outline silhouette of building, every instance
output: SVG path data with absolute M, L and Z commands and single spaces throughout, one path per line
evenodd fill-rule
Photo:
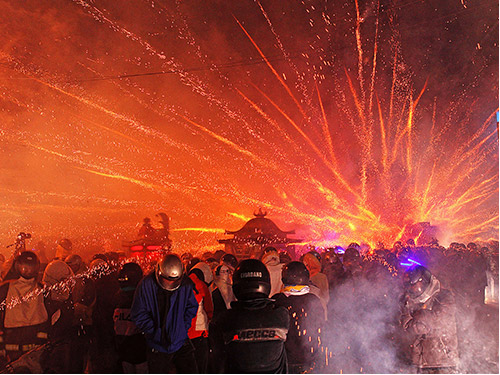
M 278 250 L 287 250 L 293 259 L 295 255 L 295 244 L 303 241 L 299 239 L 288 238 L 288 235 L 295 234 L 295 230 L 287 231 L 283 231 L 271 220 L 265 217 L 268 214 L 260 209 L 257 213 L 254 213 L 255 218 L 250 220 L 240 229 L 236 231 L 225 231 L 225 235 L 233 235 L 234 238 L 217 240 L 218 242 L 225 245 L 225 252 L 233 254 L 239 259 L 252 258 L 259 258 L 264 250 L 268 247 L 273 247 Z

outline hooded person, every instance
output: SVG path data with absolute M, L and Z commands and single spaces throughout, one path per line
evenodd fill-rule
M 213 318 L 209 326 L 209 332 L 213 332 L 213 321 L 227 310 L 231 308 L 231 303 L 236 300 L 232 287 L 232 277 L 234 270 L 228 263 L 218 265 L 214 272 L 215 276 L 214 279 L 215 289 L 211 292 L 214 310 L 213 311 Z M 220 348 L 215 344 L 213 335 L 209 333 L 209 339 L 211 350 L 209 354 L 209 364 L 208 362 L 209 373 L 220 373 L 222 364 Z
M 140 266 L 136 263 L 132 262 L 127 262 L 119 269 L 118 280 L 120 288 L 116 294 L 115 303 L 115 307 L 113 315 L 115 339 L 115 344 L 123 372 L 124 373 L 143 373 L 147 372 L 147 346 L 144 336 L 131 319 L 130 314 L 133 297 L 138 284 L 141 280 L 143 276 L 143 272 Z
M 45 306 L 43 294 L 41 292 L 42 286 L 37 280 L 38 273 L 40 268 L 40 262 L 36 254 L 30 251 L 24 251 L 15 258 L 14 265 L 19 278 L 14 280 L 10 280 L 4 283 L 0 287 L 0 303 L 12 304 L 12 307 L 0 310 L 0 328 L 3 348 L 9 361 L 15 360 L 25 353 L 43 344 L 47 341 L 48 318 L 49 317 Z M 16 302 L 29 295 L 31 297 L 21 303 Z
M 411 267 L 403 274 L 403 283 L 405 292 L 401 300 L 402 306 L 402 313 L 400 319 L 401 325 L 409 337 L 407 341 L 411 343 L 410 350 L 411 363 L 416 367 L 419 373 L 454 373 L 458 364 L 458 348 L 457 329 L 455 313 L 456 309 L 454 297 L 450 291 L 442 288 L 438 279 L 426 268 L 422 266 Z
M 72 291 L 72 297 L 74 310 L 73 327 L 78 331 L 77 336 L 72 343 L 72 367 L 70 373 L 82 373 L 85 369 L 89 354 L 93 329 L 93 321 L 92 319 L 93 311 L 96 301 L 96 290 L 94 281 L 87 273 L 87 268 L 80 255 L 76 254 L 70 254 L 65 261 L 77 277 L 74 278 L 74 285 Z
M 48 338 L 49 342 L 52 346 L 51 350 L 47 350 L 42 356 L 42 365 L 44 372 L 55 373 L 66 373 L 70 372 L 73 359 L 71 353 L 72 341 L 77 337 L 77 331 L 73 324 L 74 315 L 73 302 L 71 296 L 71 279 L 74 275 L 70 267 L 63 260 L 54 260 L 46 266 L 43 276 L 42 281 L 49 290 L 45 303 L 49 317 L 50 327 L 48 331 Z
M 317 294 L 321 301 L 326 315 L 327 306 L 329 299 L 329 284 L 327 276 L 321 272 L 321 266 L 320 257 L 318 253 L 314 251 L 310 251 L 304 255 L 302 261 L 308 270 L 309 271 L 311 283 L 319 289 L 315 290 L 313 287 L 311 290 L 312 293 Z
M 58 242 L 56 247 L 55 258 L 53 259 L 58 259 L 63 260 L 67 258 L 68 256 L 72 254 L 72 243 L 68 238 L 64 238 L 59 241 Z
M 282 292 L 271 297 L 276 300 L 276 306 L 283 306 L 288 310 L 290 317 L 290 323 L 285 344 L 289 367 L 289 373 L 310 373 L 318 364 L 318 357 L 321 353 L 318 347 L 321 340 L 321 330 L 324 324 L 324 311 L 320 299 L 315 295 L 310 292 L 310 287 L 309 272 L 302 262 L 292 261 L 283 268 L 282 275 L 282 279 L 284 287 Z
M 91 277 L 95 278 L 94 282 L 96 294 L 96 298 L 94 306 L 92 310 L 92 323 L 93 327 L 92 342 L 89 352 L 90 367 L 92 372 L 103 373 L 115 372 L 120 370 L 119 367 L 118 354 L 114 345 L 115 338 L 113 316 L 116 303 L 115 298 L 119 289 L 118 274 L 114 269 L 107 261 L 102 259 L 106 255 L 96 254 L 94 259 L 90 264 L 90 269 Z
M 282 269 L 284 265 L 283 263 L 280 263 L 280 257 L 278 252 L 274 247 L 269 247 L 265 249 L 261 260 L 267 268 L 270 274 L 271 288 L 270 294 L 271 296 L 280 292 L 283 286 L 281 278 Z
M 227 265 L 223 264 L 218 266 L 215 270 L 215 274 L 214 283 L 216 287 L 212 293 L 212 298 L 214 306 L 214 315 L 217 315 L 223 311 L 231 308 L 231 302 L 236 300 L 232 288 L 232 277 L 234 269 Z
M 208 264 L 204 262 L 199 262 L 189 271 L 189 278 L 194 282 L 194 294 L 199 305 L 197 313 L 193 319 L 190 327 L 188 331 L 188 336 L 195 348 L 195 355 L 199 373 L 206 373 L 208 368 L 209 346 L 208 336 L 209 324 L 213 316 L 213 305 L 209 286 L 212 284 L 213 278 L 212 270 Z

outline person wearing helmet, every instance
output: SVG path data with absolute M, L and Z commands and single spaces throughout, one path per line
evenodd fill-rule
M 56 249 L 55 258 L 53 259 L 58 259 L 63 260 L 67 257 L 72 254 L 72 243 L 68 238 L 64 238 L 59 241 L 58 241 Z
M 46 287 L 51 289 L 46 298 L 45 304 L 51 323 L 48 333 L 48 339 L 49 343 L 54 345 L 53 349 L 45 351 L 41 362 L 44 373 L 66 373 L 70 372 L 72 359 L 71 354 L 71 343 L 77 337 L 77 332 L 73 325 L 74 312 L 71 291 L 71 282 L 74 275 L 70 267 L 63 260 L 53 260 L 46 266 L 42 280 Z
M 223 256 L 226 254 L 224 250 L 219 250 L 221 249 L 217 250 L 216 250 L 213 257 L 218 261 L 216 262 L 220 262 Z
M 0 303 L 12 303 L 12 306 L 1 311 L 0 317 L 1 345 L 9 362 L 17 359 L 25 353 L 43 344 L 47 341 L 48 324 L 48 313 L 45 306 L 43 294 L 36 292 L 41 290 L 42 286 L 37 280 L 40 267 L 40 262 L 36 254 L 30 251 L 24 251 L 15 258 L 14 263 L 14 267 L 19 277 L 4 283 L 0 286 Z M 34 294 L 34 296 L 21 303 L 18 301 L 29 294 Z
M 280 249 L 279 254 L 280 263 L 285 264 L 286 264 L 292 261 L 292 258 L 290 254 L 287 250 L 281 250 Z
M 198 262 L 189 272 L 189 278 L 194 282 L 194 294 L 198 303 L 198 311 L 192 322 L 188 332 L 188 336 L 194 346 L 195 350 L 194 354 L 196 358 L 196 363 L 198 367 L 198 371 L 202 374 L 207 373 L 209 345 L 208 344 L 208 325 L 212 319 L 214 311 L 214 307 L 212 301 L 212 297 L 209 288 L 213 280 L 213 275 L 209 265 L 204 262 Z
M 271 297 L 276 300 L 276 305 L 285 307 L 289 311 L 290 321 L 287 338 L 285 344 L 289 366 L 288 373 L 302 373 L 306 372 L 310 373 L 318 362 L 320 351 L 318 347 L 318 342 L 321 342 L 321 329 L 325 323 L 324 316 L 324 309 L 319 298 L 310 292 L 310 287 L 309 272 L 306 267 L 302 262 L 292 261 L 283 268 L 282 275 L 282 280 L 284 287 L 282 292 Z
M 149 373 L 166 373 L 173 371 L 187 373 L 197 373 L 197 368 L 193 346 L 188 337 L 188 333 L 192 320 L 196 316 L 198 309 L 198 303 L 193 291 L 194 285 L 190 278 L 185 275 L 184 265 L 179 257 L 174 254 L 166 254 L 151 273 L 142 279 L 137 288 L 134 297 L 131 310 L 131 319 L 144 334 L 148 347 L 147 360 Z
M 323 306 L 326 314 L 327 306 L 330 297 L 329 292 L 329 285 L 327 276 L 321 272 L 321 268 L 320 255 L 315 251 L 311 251 L 303 255 L 302 261 L 308 270 L 310 275 L 311 282 L 317 289 L 311 291 L 315 294 L 317 294 L 321 301 Z
M 358 277 L 362 275 L 363 269 L 362 260 L 359 252 L 356 248 L 352 247 L 348 247 L 345 252 L 343 258 L 343 265 L 345 269 L 346 273 L 346 278 L 350 279 Z
M 281 274 L 284 264 L 280 263 L 280 259 L 278 251 L 273 247 L 269 247 L 265 249 L 261 260 L 266 266 L 270 274 L 271 280 L 271 289 L 270 296 L 280 292 L 283 285 L 281 279 Z
M 323 272 L 326 276 L 328 280 L 329 290 L 330 292 L 340 285 L 344 282 L 346 277 L 344 268 L 341 259 L 333 249 L 332 250 L 328 249 L 323 255 L 321 263 L 322 265 Z
M 226 254 L 222 256 L 220 263 L 221 265 L 225 265 L 232 269 L 233 270 L 235 270 L 238 265 L 238 261 L 236 257 L 232 254 Z
M 233 290 L 237 300 L 231 303 L 231 308 L 220 315 L 212 327 L 210 334 L 214 336 L 217 352 L 221 354 L 221 361 L 224 372 L 235 373 L 287 373 L 287 359 L 284 344 L 288 330 L 290 320 L 288 312 L 284 307 L 276 306 L 274 300 L 268 298 L 271 288 L 270 276 L 266 267 L 261 261 L 254 259 L 248 259 L 242 261 L 235 270 L 233 277 Z
M 108 262 L 106 254 L 95 254 L 90 264 L 90 268 L 91 274 L 94 279 L 96 298 L 92 313 L 92 323 L 93 327 L 92 344 L 89 350 L 90 371 L 97 373 L 105 373 L 116 372 L 119 365 L 117 359 L 118 355 L 114 343 L 114 327 L 113 316 L 115 305 L 114 298 L 119 290 L 118 271 L 112 262 Z
M 96 301 L 96 290 L 95 283 L 87 272 L 87 267 L 80 255 L 76 254 L 71 254 L 64 260 L 68 265 L 76 276 L 74 279 L 74 285 L 72 291 L 72 298 L 74 311 L 73 328 L 77 331 L 77 335 L 71 344 L 71 368 L 70 373 L 82 373 L 86 370 L 92 339 L 93 324 L 92 317 L 93 311 Z
M 456 309 L 454 296 L 449 290 L 443 289 L 438 279 L 426 268 L 422 266 L 417 266 L 409 269 L 403 275 L 404 294 L 402 298 L 402 314 L 400 320 L 403 329 L 409 337 L 411 343 L 410 352 L 411 361 L 419 373 L 454 373 L 458 362 L 458 355 L 457 328 L 455 314 Z
M 130 314 L 134 293 L 138 284 L 143 276 L 143 272 L 141 268 L 137 263 L 131 262 L 124 264 L 119 271 L 118 275 L 118 279 L 120 290 L 117 292 L 115 300 L 115 307 L 113 315 L 115 339 L 115 343 L 123 371 L 123 373 L 143 373 L 147 372 L 147 347 L 145 339 L 141 332 L 130 318 Z

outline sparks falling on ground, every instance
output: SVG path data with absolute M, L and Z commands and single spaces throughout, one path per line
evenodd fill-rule
M 497 63 L 498 4 L 494 1 L 464 2 L 457 0 L 421 2 L 396 1 L 294 2 L 251 1 L 225 2 L 103 1 L 26 2 L 21 6 L 0 2 L 3 16 L 0 58 L 1 118 L 0 245 L 8 245 L 19 231 L 31 231 L 34 238 L 51 241 L 63 236 L 72 238 L 78 248 L 105 243 L 114 248 L 121 239 L 133 239 L 141 219 L 161 211 L 170 215 L 174 249 L 214 249 L 224 229 L 237 230 L 257 207 L 263 207 L 282 229 L 296 229 L 299 237 L 322 246 L 350 242 L 394 242 L 409 224 L 427 221 L 441 228 L 441 241 L 474 241 L 498 239 L 498 190 Z

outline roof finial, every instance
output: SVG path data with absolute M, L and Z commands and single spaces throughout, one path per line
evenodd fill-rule
M 267 215 L 267 211 L 263 212 L 261 207 L 260 207 L 258 212 L 256 214 L 254 211 L 254 216 L 256 216 L 258 218 L 262 218 L 266 216 Z

